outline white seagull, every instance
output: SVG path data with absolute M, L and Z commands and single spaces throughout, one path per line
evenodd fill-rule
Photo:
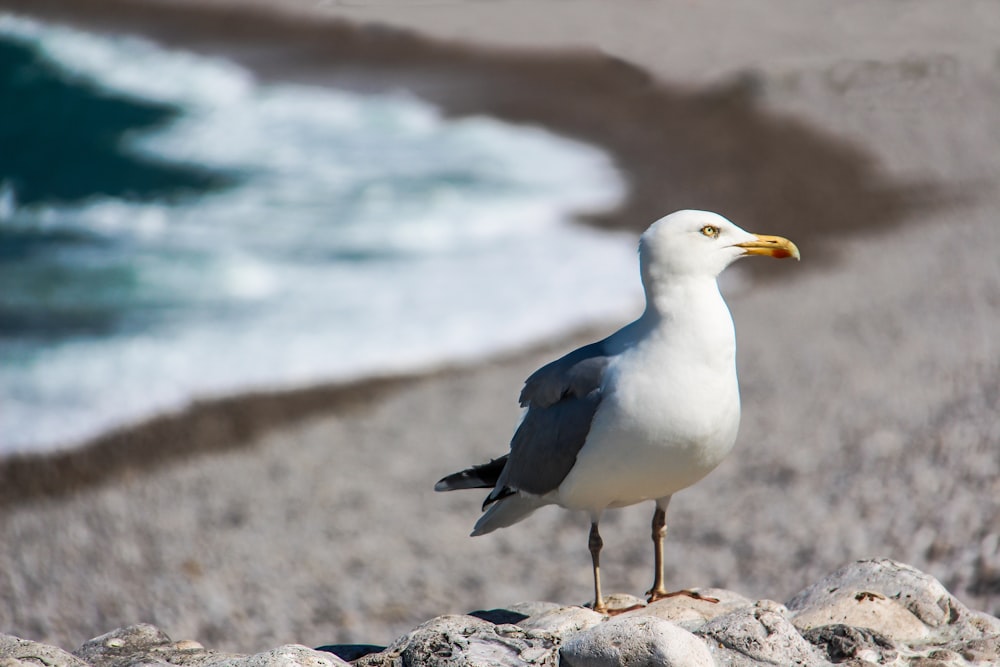
M 520 395 L 521 406 L 527 408 L 511 442 L 508 455 L 445 477 L 434 486 L 437 492 L 470 488 L 493 488 L 482 505 L 485 512 L 473 528 L 473 537 L 519 522 L 539 507 L 550 504 L 587 512 L 591 520 L 589 547 L 593 561 L 594 611 L 607 612 L 600 585 L 599 556 L 603 543 L 597 528 L 604 510 L 655 500 L 652 528 L 655 559 L 654 583 L 648 594 L 650 602 L 675 594 L 699 595 L 691 591 L 668 593 L 664 585 L 663 544 L 666 533 L 666 510 L 673 494 L 701 480 L 727 457 L 735 442 L 740 418 L 740 402 L 735 360 L 735 337 L 732 317 L 717 285 L 717 276 L 736 259 L 749 255 L 799 259 L 797 246 L 785 238 L 748 233 L 717 213 L 684 209 L 657 220 L 639 238 L 639 261 L 647 305 L 641 316 L 609 337 L 576 350 L 538 369 L 527 379 Z

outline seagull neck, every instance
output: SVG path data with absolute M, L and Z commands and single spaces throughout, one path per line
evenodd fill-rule
M 716 310 L 720 307 L 728 312 L 714 277 L 682 276 L 668 282 L 657 282 L 645 285 L 646 307 L 642 318 L 652 325 L 667 320 L 685 319 L 689 316 L 701 317 L 706 309 Z

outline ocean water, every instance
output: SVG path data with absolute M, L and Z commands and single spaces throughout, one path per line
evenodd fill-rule
M 634 313 L 640 300 L 634 237 L 591 230 L 571 222 L 573 214 L 614 207 L 627 187 L 606 152 L 534 127 L 507 124 L 488 117 L 445 118 L 433 106 L 404 94 L 369 96 L 298 85 L 266 85 L 230 62 L 162 48 L 134 38 L 97 35 L 0 14 L 0 455 L 72 447 L 107 430 L 185 406 L 193 400 L 254 390 L 290 388 L 468 360 L 527 344 L 598 319 Z

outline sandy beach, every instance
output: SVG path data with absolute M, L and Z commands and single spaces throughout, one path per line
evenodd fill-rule
M 666 212 L 685 207 L 716 209 L 750 230 L 791 236 L 802 249 L 803 263 L 745 266 L 750 282 L 723 283 L 737 328 L 744 417 L 736 452 L 705 481 L 675 497 L 668 518 L 668 585 L 729 587 L 746 595 L 784 601 L 807 583 L 857 557 L 892 557 L 933 574 L 970 607 L 1000 614 L 1000 58 L 1000 9 L 984 1 L 955 10 L 945 3 L 764 3 L 737 10 L 722 2 L 605 3 L 352 3 L 114 0 L 2 0 L 0 8 L 95 29 L 145 35 L 168 45 L 234 58 L 265 78 L 376 91 L 406 87 L 456 115 L 484 113 L 541 126 L 606 147 L 633 185 L 625 207 L 583 222 L 638 231 Z M 611 322 L 529 351 L 426 375 L 216 401 L 103 438 L 86 449 L 59 457 L 0 461 L 0 630 L 70 648 L 113 627 L 143 620 L 213 648 L 252 652 L 282 643 L 385 643 L 429 617 L 533 599 L 582 604 L 590 596 L 585 517 L 550 509 L 511 529 L 483 538 L 466 537 L 479 512 L 480 494 L 433 494 L 433 482 L 446 473 L 504 452 L 517 417 L 520 383 L 538 365 L 623 323 Z M 633 507 L 606 515 L 603 572 L 606 590 L 640 594 L 650 583 L 649 507 Z

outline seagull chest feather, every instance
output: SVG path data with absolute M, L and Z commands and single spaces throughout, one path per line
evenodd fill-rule
M 712 280 L 712 288 L 691 301 L 699 306 L 678 310 L 669 318 L 650 311 L 625 331 L 620 342 L 625 347 L 607 372 L 605 393 L 584 446 L 579 453 L 575 465 L 558 490 L 559 504 L 590 511 L 664 497 L 697 482 L 715 468 L 733 448 L 739 423 L 740 404 L 735 365 L 735 342 L 731 316 Z

